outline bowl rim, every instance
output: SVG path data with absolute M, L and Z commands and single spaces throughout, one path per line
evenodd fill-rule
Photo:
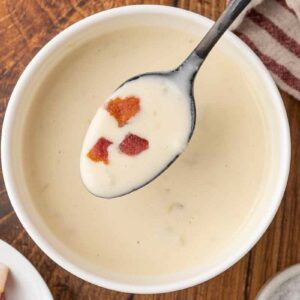
M 179 17 L 196 21 L 201 23 L 206 26 L 210 26 L 214 23 L 207 18 L 198 14 L 179 8 L 160 5 L 131 5 L 115 8 L 100 12 L 80 20 L 64 30 L 47 43 L 36 55 L 28 65 L 19 79 L 11 95 L 6 111 L 3 123 L 1 143 L 1 157 L 3 176 L 7 192 L 12 205 L 20 221 L 28 233 L 37 245 L 55 262 L 69 272 L 86 281 L 105 288 L 122 292 L 144 294 L 170 292 L 187 288 L 206 281 L 218 275 L 230 267 L 243 257 L 256 243 L 264 233 L 274 217 L 281 202 L 287 182 L 289 172 L 290 160 L 290 134 L 287 116 L 280 94 L 269 72 L 257 56 L 247 45 L 231 32 L 225 34 L 232 44 L 247 55 L 248 59 L 260 70 L 261 77 L 264 77 L 265 84 L 270 92 L 271 97 L 279 117 L 280 130 L 282 138 L 280 142 L 283 146 L 281 156 L 281 162 L 282 168 L 280 178 L 280 184 L 274 188 L 274 193 L 272 205 L 257 225 L 256 231 L 249 238 L 237 251 L 227 257 L 222 263 L 199 275 L 190 277 L 170 283 L 149 285 L 133 284 L 126 283 L 114 280 L 109 280 L 86 271 L 75 265 L 57 251 L 38 231 L 22 207 L 22 202 L 17 192 L 18 188 L 13 176 L 11 140 L 13 135 L 12 130 L 15 114 L 18 106 L 22 98 L 22 90 L 26 87 L 27 83 L 40 63 L 45 60 L 52 50 L 61 45 L 77 31 L 87 28 L 93 24 L 113 17 L 130 14 L 164 14 L 173 17 Z

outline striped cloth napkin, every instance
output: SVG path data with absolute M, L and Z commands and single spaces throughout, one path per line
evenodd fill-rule
M 236 20 L 231 29 L 245 42 L 249 45 L 252 49 L 261 59 L 272 75 L 274 79 L 281 89 L 300 100 L 300 0 L 252 0 L 241 16 Z

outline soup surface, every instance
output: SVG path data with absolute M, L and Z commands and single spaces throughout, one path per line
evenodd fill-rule
M 197 43 L 199 37 L 169 28 L 132 27 L 105 35 L 76 49 L 53 68 L 35 95 L 26 120 L 24 139 L 24 168 L 29 191 L 33 196 L 36 207 L 54 236 L 79 257 L 97 268 L 106 268 L 113 271 L 136 275 L 164 274 L 194 267 L 212 261 L 236 238 L 251 216 L 251 211 L 259 199 L 263 189 L 267 142 L 265 137 L 264 118 L 259 105 L 260 94 L 251 83 L 248 73 L 227 52 L 223 52 L 221 47 L 214 49 L 197 76 L 194 89 L 197 108 L 197 125 L 192 139 L 186 150 L 166 172 L 146 187 L 124 197 L 108 200 L 95 197 L 86 190 L 80 178 L 79 161 L 81 148 L 84 136 L 97 108 L 126 79 L 143 72 L 172 69 L 179 64 Z M 147 170 L 146 162 L 143 167 Z

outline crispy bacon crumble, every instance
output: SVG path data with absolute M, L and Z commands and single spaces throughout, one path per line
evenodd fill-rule
M 119 148 L 121 152 L 126 154 L 130 156 L 134 156 L 137 155 L 146 150 L 149 148 L 149 142 L 145 139 L 133 134 L 128 134 L 119 145 Z
M 132 96 L 130 96 L 123 99 L 118 97 L 109 101 L 106 107 L 106 110 L 115 118 L 118 123 L 118 127 L 123 127 L 128 121 L 130 119 L 137 114 L 140 110 L 140 99 L 136 97 Z
M 109 163 L 108 156 L 108 148 L 112 143 L 112 142 L 103 137 L 100 137 L 97 142 L 87 154 L 88 157 L 95 162 L 100 162 L 101 160 L 104 164 L 108 164 Z

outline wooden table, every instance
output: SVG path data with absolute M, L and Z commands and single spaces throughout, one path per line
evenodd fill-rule
M 285 93 L 282 93 L 288 115 L 291 128 L 292 146 L 292 156 L 291 171 L 287 188 L 284 198 L 276 217 L 267 231 L 252 251 L 231 268 L 217 277 L 203 284 L 182 291 L 158 295 L 134 295 L 116 292 L 94 286 L 77 278 L 61 268 L 46 256 L 33 242 L 21 225 L 11 206 L 1 176 L 0 215 L 0 238 L 8 242 L 26 256 L 38 270 L 48 285 L 55 299 L 93 300 L 98 299 L 170 300 L 199 299 L 214 300 L 223 299 L 230 300 L 253 299 L 260 288 L 271 276 L 288 266 L 300 261 L 300 103 Z M 17 80 L 27 64 L 38 50 L 55 35 L 71 24 L 91 14 L 117 6 L 145 3 L 172 5 L 191 10 L 207 16 L 215 20 L 226 5 L 224 0 L 101 0 L 0 0 L 0 115 L 2 120 L 11 93 Z

